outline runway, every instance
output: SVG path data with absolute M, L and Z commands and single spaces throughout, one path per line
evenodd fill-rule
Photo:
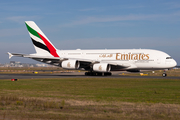
M 1 80 L 4 79 L 31 79 L 46 78 L 148 78 L 155 79 L 153 78 L 160 79 L 180 79 L 180 77 L 175 77 L 169 76 L 165 77 L 159 76 L 128 76 L 124 75 L 114 74 L 111 76 L 86 76 L 85 77 L 84 72 L 76 72 L 72 73 L 66 73 L 50 74 L 0 74 L 0 78 Z

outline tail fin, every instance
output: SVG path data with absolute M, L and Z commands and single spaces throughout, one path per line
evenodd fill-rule
M 36 22 L 30 21 L 25 21 L 26 26 L 29 32 L 29 34 L 31 38 L 34 45 L 35 49 L 37 53 L 37 54 L 44 55 L 48 55 L 50 54 L 55 57 L 59 57 L 59 56 L 56 51 L 57 50 L 54 46 L 48 39 L 40 29 L 35 23 Z

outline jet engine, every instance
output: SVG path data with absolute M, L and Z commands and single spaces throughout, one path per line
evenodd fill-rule
M 93 67 L 93 71 L 102 72 L 109 72 L 111 70 L 111 66 L 109 64 L 105 63 L 96 63 L 98 64 L 94 64 Z
M 67 69 L 78 69 L 80 65 L 79 61 L 75 60 L 65 60 L 67 61 L 63 61 L 61 64 L 61 67 Z

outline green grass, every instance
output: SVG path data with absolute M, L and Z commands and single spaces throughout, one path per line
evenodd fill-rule
M 95 78 L 73 78 L 67 79 L 38 79 L 22 80 L 15 82 L 8 80 L 0 80 L 0 86 L 1 84 L 0 91 L 1 95 L 11 94 L 20 96 L 33 97 L 42 97 L 65 98 L 73 98 L 81 100 L 85 99 L 87 100 L 102 101 L 112 101 L 135 102 L 141 102 L 164 103 L 173 103 L 180 104 L 180 100 L 177 98 L 180 98 L 180 80 L 168 79 L 123 79 Z
M 23 118 L 34 119 L 34 118 L 39 119 L 82 119 L 149 119 L 174 119 L 172 118 L 180 119 L 180 79 L 140 79 L 118 78 L 61 78 L 59 79 L 24 79 L 14 82 L 7 80 L 0 80 L 0 120 L 4 115 L 8 119 L 7 113 L 11 113 L 13 117 L 16 113 L 18 117 L 17 119 Z M 24 114 L 18 114 L 20 112 Z

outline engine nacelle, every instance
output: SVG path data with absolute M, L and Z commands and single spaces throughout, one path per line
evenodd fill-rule
M 111 70 L 111 66 L 109 64 L 105 63 L 96 63 L 98 64 L 94 64 L 93 67 L 93 71 L 102 72 L 109 72 Z
M 75 60 L 65 60 L 67 61 L 63 61 L 61 64 L 61 67 L 67 69 L 78 69 L 80 65 L 79 61 Z

